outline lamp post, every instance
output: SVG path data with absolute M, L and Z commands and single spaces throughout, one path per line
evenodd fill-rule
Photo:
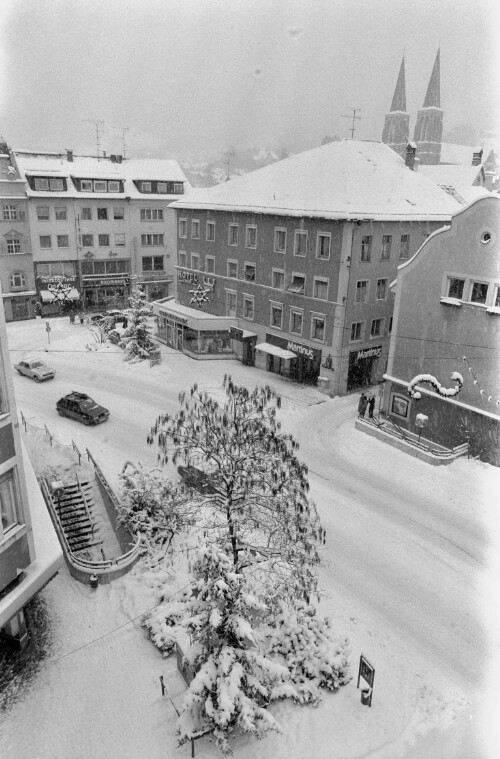
M 418 442 L 420 442 L 420 440 L 422 429 L 426 428 L 428 424 L 428 416 L 424 414 L 420 413 L 419 412 L 416 416 L 415 423 L 419 430 L 418 438 Z

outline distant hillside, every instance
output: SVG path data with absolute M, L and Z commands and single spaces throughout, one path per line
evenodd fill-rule
M 193 187 L 207 187 L 215 185 L 237 176 L 248 173 L 287 157 L 289 153 L 286 149 L 282 149 L 278 152 L 269 149 L 255 148 L 250 148 L 242 150 L 233 149 L 216 157 L 202 158 L 180 162 L 183 170 Z

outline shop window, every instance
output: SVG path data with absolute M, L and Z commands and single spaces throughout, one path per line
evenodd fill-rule
M 315 278 L 313 287 L 314 297 L 320 299 L 327 300 L 328 296 L 328 280 L 324 279 L 319 279 Z
M 85 247 L 93 247 L 94 243 L 93 238 L 93 234 L 83 234 L 82 237 L 82 246 Z
M 191 238 L 194 239 L 200 239 L 200 224 L 199 220 L 193 219 L 191 223 Z
M 228 278 L 237 279 L 238 277 L 238 262 L 234 260 L 228 260 L 227 265 L 227 276 Z
M 488 289 L 488 284 L 479 282 L 472 282 L 471 289 L 470 302 L 478 304 L 485 305 L 487 297 Z
M 379 318 L 377 319 L 373 319 L 371 323 L 371 329 L 370 333 L 371 337 L 376 337 L 381 335 L 382 333 L 382 327 L 383 319 Z
M 106 261 L 106 274 L 116 274 L 117 272 L 117 262 L 115 261 Z
M 178 251 L 178 263 L 179 267 L 187 268 L 187 256 L 186 252 L 182 251 Z
M 402 418 L 408 418 L 410 405 L 409 399 L 401 395 L 395 394 L 391 394 L 391 401 L 390 405 L 391 413 Z
M 351 329 L 350 340 L 353 341 L 357 341 L 362 339 L 362 330 L 363 322 L 359 322 L 355 323 L 351 323 Z
M 67 219 L 67 208 L 65 207 L 56 207 L 55 210 L 55 219 L 58 221 L 66 221 Z
M 463 297 L 465 283 L 465 279 L 448 277 L 448 289 L 447 296 L 461 300 Z
M 99 234 L 98 237 L 98 243 L 99 247 L 109 247 L 109 234 Z
M 108 209 L 106 208 L 97 208 L 97 219 L 100 220 L 107 220 L 108 218 Z
M 371 260 L 372 236 L 368 235 L 362 237 L 361 246 L 361 261 L 370 262 Z
M 211 274 L 215 273 L 215 258 L 212 256 L 206 256 L 205 259 L 205 269 L 207 273 Z
M 282 304 L 278 304 L 272 303 L 271 305 L 270 322 L 270 326 L 278 329 L 282 329 L 283 308 Z
M 7 238 L 6 242 L 7 246 L 7 254 L 22 254 L 21 242 L 19 238 Z M 50 242 L 50 235 L 49 237 L 49 244 Z M 47 246 L 50 247 L 50 244 Z
M 194 254 L 191 254 L 191 268 L 195 270 L 199 270 L 200 269 L 199 260 L 199 256 L 200 255 L 192 253 Z
M 81 274 L 84 275 L 89 276 L 87 275 L 92 275 L 93 271 L 93 267 L 92 262 L 87 261 L 83 261 L 81 264 Z
M 124 207 L 113 207 L 113 218 L 116 220 L 124 220 Z
M 228 244 L 233 246 L 238 245 L 238 225 L 236 224 L 231 224 L 229 225 L 228 234 Z
M 378 279 L 377 281 L 376 300 L 385 300 L 387 295 L 388 279 Z
M 126 242 L 125 235 L 124 233 L 115 233 L 114 236 L 114 243 L 116 247 L 120 247 L 125 246 Z
M 10 287 L 14 289 L 26 287 L 26 278 L 23 272 L 13 272 L 10 276 Z
M 215 222 L 213 221 L 207 221 L 206 224 L 206 241 L 213 242 L 215 241 Z
M 57 235 L 57 247 L 60 248 L 68 248 L 69 246 L 69 236 L 67 235 Z
M 305 286 L 305 275 L 299 274 L 292 274 L 292 281 L 288 288 L 289 292 L 300 293 L 304 294 Z
M 49 235 L 43 235 L 39 237 L 40 243 L 40 248 L 45 249 L 47 249 L 51 248 L 51 236 Z
M 2 540 L 10 530 L 18 524 L 18 512 L 14 470 L 13 469 L 0 476 L 0 540 Z
M 81 220 L 91 220 L 92 218 L 92 209 L 89 207 L 83 207 L 81 210 Z
M 128 273 L 130 270 L 130 261 L 127 259 L 118 259 L 116 263 L 117 263 L 117 269 L 118 273 Z
M 237 313 L 237 293 L 234 291 L 226 291 L 226 316 L 236 317 Z
M 255 264 L 251 263 L 245 263 L 244 270 L 244 279 L 247 281 L 254 282 L 255 280 L 256 272 L 256 268 Z
M 402 234 L 400 240 L 400 244 L 399 259 L 407 259 L 409 256 L 410 234 Z
M 362 303 L 366 302 L 367 298 L 369 280 L 361 280 L 356 282 L 356 294 L 355 298 L 356 302 Z
M 246 225 L 246 235 L 245 246 L 248 248 L 256 248 L 257 242 L 257 227 L 253 225 Z
M 307 231 L 299 230 L 295 230 L 294 245 L 294 255 L 297 256 L 305 257 L 307 253 L 308 235 Z
M 178 236 L 181 238 L 187 238 L 187 219 L 185 218 L 181 218 L 180 220 L 179 218 Z
M 285 253 L 286 251 L 286 229 L 280 228 L 275 228 L 274 239 L 274 252 Z
M 36 211 L 37 209 L 37 219 L 41 221 L 48 220 L 50 219 L 50 210 L 48 206 L 37 206 Z
M 94 261 L 93 264 L 93 273 L 97 275 L 97 274 L 101 275 L 106 273 L 105 270 L 105 266 L 106 262 L 104 261 Z
M 254 320 L 254 297 L 247 295 L 243 295 L 243 319 Z
M 324 233 L 318 233 L 317 238 L 317 244 L 316 257 L 319 259 L 328 260 L 330 257 L 330 253 L 331 235 Z
M 381 260 L 386 260 L 390 259 L 391 250 L 392 242 L 392 235 L 383 235 L 382 237 Z
M 312 315 L 311 322 L 311 339 L 317 340 L 324 341 L 325 333 L 325 317 L 322 315 Z
M 290 332 L 295 334 L 302 335 L 303 319 L 303 315 L 302 311 L 291 309 L 290 314 Z
M 276 289 L 283 290 L 284 288 L 285 280 L 284 271 L 272 269 L 272 287 Z

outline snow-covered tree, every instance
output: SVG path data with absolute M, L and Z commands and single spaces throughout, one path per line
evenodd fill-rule
M 146 296 L 141 287 L 137 286 L 132 289 L 132 293 L 129 299 L 130 307 L 130 313 L 128 319 L 128 326 L 119 344 L 125 351 L 125 356 L 127 360 L 138 361 L 149 358 L 152 352 L 157 349 L 156 344 L 152 338 L 152 330 L 149 324 L 150 311 L 146 305 Z
M 165 414 L 159 417 L 148 438 L 149 444 L 158 444 L 159 460 L 165 463 L 170 460 L 199 467 L 209 475 L 213 492 L 209 494 L 194 493 L 194 497 L 203 505 L 204 529 L 209 541 L 215 542 L 230 553 L 236 573 L 244 571 L 263 583 L 269 603 L 287 599 L 292 605 L 302 598 L 308 602 L 317 587 L 316 567 L 319 562 L 318 545 L 325 540 L 315 507 L 308 497 L 307 467 L 297 459 L 298 444 L 291 435 L 282 434 L 276 415 L 281 400 L 269 386 L 249 390 L 235 385 L 230 376 L 225 376 L 223 385 L 227 399 L 221 404 L 194 384 L 189 394 L 181 393 L 179 397 L 181 409 L 176 415 Z

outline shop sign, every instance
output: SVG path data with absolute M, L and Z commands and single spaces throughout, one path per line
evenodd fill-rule
M 356 357 L 356 361 L 367 358 L 374 357 L 379 357 L 382 352 L 382 346 L 377 346 L 375 347 L 359 350 Z
M 76 288 L 78 285 L 77 279 L 63 276 L 54 276 L 50 277 L 36 277 L 35 283 L 38 290 L 53 290 L 56 288 L 65 287 L 69 289 Z
M 198 284 L 199 281 L 196 273 L 192 271 L 181 269 L 177 271 L 178 280 L 192 284 Z
M 243 338 L 243 330 L 240 329 L 233 326 L 231 326 L 230 329 L 230 339 L 231 339 L 242 342 Z
M 292 340 L 279 337 L 271 334 L 266 334 L 266 342 L 290 351 L 297 355 L 302 356 L 311 360 L 321 360 L 322 351 L 296 342 Z
M 83 286 L 88 288 L 89 287 L 112 286 L 120 286 L 129 285 L 130 281 L 128 277 L 118 278 L 97 278 L 99 279 L 87 278 L 85 277 L 83 280 Z

